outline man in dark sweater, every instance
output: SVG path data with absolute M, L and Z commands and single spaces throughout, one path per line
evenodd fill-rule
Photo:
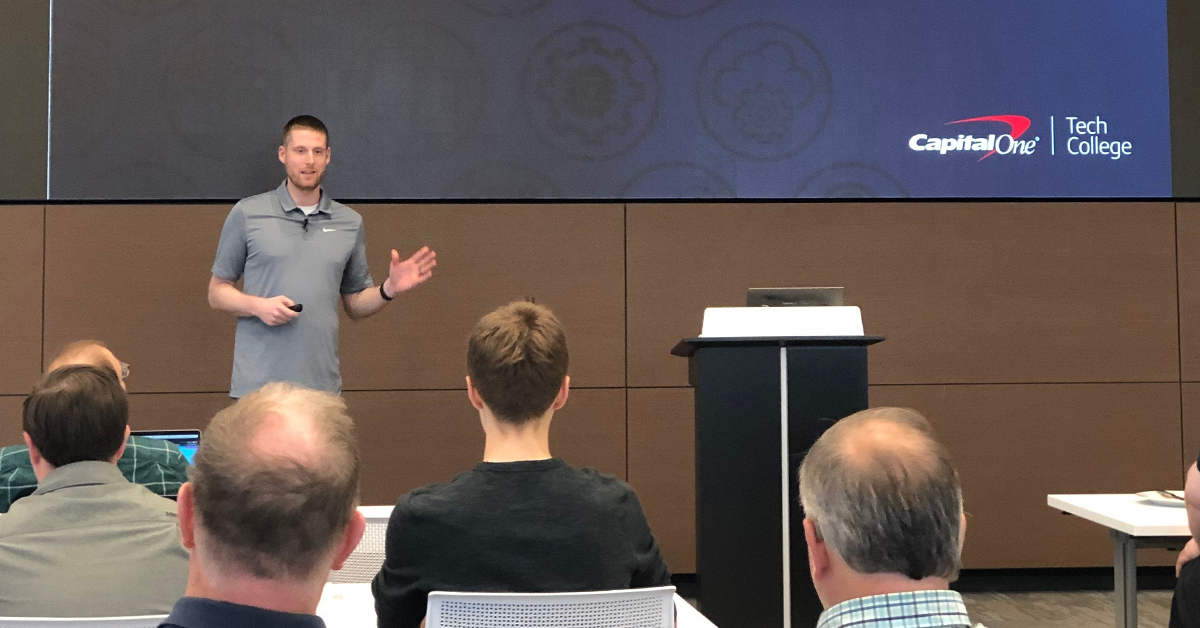
M 373 584 L 379 628 L 416 628 L 424 617 L 429 591 L 541 592 L 603 590 L 669 585 L 670 576 L 634 491 L 626 482 L 590 469 L 576 469 L 550 455 L 549 432 L 553 413 L 563 407 L 569 395 L 568 354 L 563 328 L 550 310 L 532 303 L 515 302 L 491 312 L 477 323 L 469 339 L 466 382 L 469 400 L 478 410 L 486 438 L 483 462 L 449 482 L 417 489 L 399 499 L 387 528 L 385 561 Z

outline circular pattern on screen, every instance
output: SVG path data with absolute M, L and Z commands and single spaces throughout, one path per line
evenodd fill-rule
M 590 160 L 610 158 L 624 153 L 639 143 L 653 125 L 657 117 L 661 89 L 656 65 L 645 48 L 630 33 L 610 24 L 588 21 L 567 25 L 544 38 L 536 47 L 526 62 L 522 77 L 521 96 L 525 112 L 542 140 L 570 156 Z
M 484 68 L 475 49 L 455 33 L 439 25 L 428 22 L 415 21 L 388 26 L 366 38 L 356 51 L 342 90 L 353 130 L 374 149 L 392 158 L 411 159 L 445 152 L 457 146 L 474 131 L 484 106 L 485 92 Z
M 561 198 L 561 193 L 555 184 L 543 175 L 526 167 L 510 164 L 499 163 L 485 165 L 471 170 L 455 179 L 444 191 L 444 198 L 501 199 Z
M 549 3 L 551 0 L 460 0 L 470 7 L 483 14 L 494 17 L 513 17 L 527 14 L 537 10 Z
M 756 23 L 735 28 L 723 35 L 704 55 L 697 80 L 697 102 L 704 126 L 722 147 L 739 156 L 754 160 L 776 160 L 792 155 L 806 147 L 823 129 L 830 115 L 832 106 L 832 84 L 829 70 L 820 52 L 799 32 L 787 26 L 771 23 Z
M 824 168 L 807 179 L 796 192 L 796 197 L 821 198 L 870 198 L 907 197 L 908 193 L 896 178 L 879 168 L 867 164 L 855 162 L 842 162 Z
M 622 193 L 622 198 L 735 198 L 736 194 L 730 184 L 716 172 L 698 164 L 687 162 L 664 162 L 652 166 L 644 170 L 627 183 Z
M 263 158 L 264 150 L 272 152 L 278 146 L 280 130 L 289 118 L 307 110 L 309 101 L 299 84 L 303 77 L 282 33 L 260 22 L 230 21 L 208 25 L 176 36 L 177 45 L 167 47 L 171 55 L 166 63 L 167 73 L 159 101 L 164 103 L 175 138 L 197 153 L 217 160 L 246 160 Z
M 635 5 L 650 13 L 664 17 L 675 18 L 691 17 L 703 14 L 723 2 L 725 0 L 631 0 Z

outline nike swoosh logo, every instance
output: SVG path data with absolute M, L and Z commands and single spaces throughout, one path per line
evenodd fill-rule
M 323 228 L 323 232 L 333 232 L 337 231 L 337 229 Z

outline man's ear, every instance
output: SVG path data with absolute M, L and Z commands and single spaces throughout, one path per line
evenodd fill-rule
M 467 386 L 467 391 L 468 397 L 472 405 L 478 410 L 483 410 L 484 406 L 484 403 L 481 396 L 478 391 L 474 386 L 470 376 L 466 376 L 465 378 Z
M 281 163 L 286 163 L 285 157 L 287 149 L 285 145 L 281 145 L 278 149 L 278 158 Z
M 569 396 L 569 388 L 570 378 L 569 376 L 565 376 L 562 384 L 552 404 L 552 408 L 556 411 L 565 406 Z
M 131 435 L 131 428 L 127 425 L 124 433 L 124 437 L 120 446 L 111 461 L 115 464 L 123 455 Z
M 28 448 L 31 463 L 34 467 L 41 462 L 43 458 L 36 446 L 34 445 L 31 437 L 28 432 L 22 432 L 24 442 L 25 442 Z
M 366 521 L 362 513 L 356 508 L 353 513 L 351 518 L 347 525 L 341 542 L 335 555 L 331 569 L 336 570 L 341 569 L 345 562 L 356 548 L 365 532 Z
M 810 573 L 814 582 L 820 580 L 830 572 L 831 560 L 829 554 L 829 548 L 819 536 L 814 521 L 806 517 L 803 521 L 803 525 L 810 567 Z
M 177 509 L 182 545 L 190 551 L 195 551 L 195 510 L 193 488 L 191 483 L 187 482 L 180 487 L 177 498 Z

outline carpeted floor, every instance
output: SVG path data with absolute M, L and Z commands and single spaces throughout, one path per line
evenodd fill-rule
M 1115 620 L 1112 592 L 1084 591 L 1075 592 L 987 593 L 971 593 L 963 595 L 972 621 L 990 628 L 1114 628 Z M 1138 628 L 1167 628 L 1172 591 L 1144 591 L 1139 593 Z

